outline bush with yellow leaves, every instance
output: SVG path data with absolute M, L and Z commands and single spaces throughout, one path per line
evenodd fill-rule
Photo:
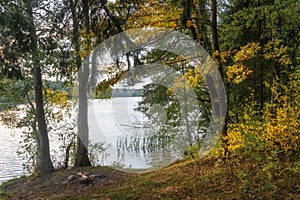
M 272 102 L 266 103 L 262 111 L 255 110 L 255 103 L 250 103 L 244 109 L 244 113 L 243 120 L 239 123 L 232 123 L 228 125 L 228 134 L 226 137 L 228 144 L 229 159 L 247 160 L 264 163 L 265 167 L 269 169 L 271 165 L 276 168 L 289 169 L 299 172 L 300 168 L 299 162 L 300 152 L 300 92 L 299 75 L 293 75 L 290 79 L 290 83 L 288 86 L 277 84 L 271 88 L 273 97 Z M 218 156 L 222 156 L 222 149 L 218 149 L 220 150 L 215 152 Z

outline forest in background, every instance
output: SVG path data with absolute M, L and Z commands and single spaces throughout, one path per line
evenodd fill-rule
M 261 176 L 275 185 L 283 181 L 284 175 L 300 175 L 300 90 L 299 37 L 300 5 L 297 0 L 230 0 L 226 1 L 206 0 L 170 0 L 164 1 L 144 0 L 140 1 L 122 0 L 111 1 L 101 0 L 71 0 L 51 1 L 19 0 L 15 1 L 3 0 L 0 4 L 0 106 L 6 112 L 1 112 L 1 121 L 13 127 L 27 127 L 22 145 L 23 151 L 27 153 L 29 166 L 35 166 L 31 170 L 43 175 L 55 171 L 50 157 L 48 136 L 56 127 L 60 137 L 65 143 L 62 150 L 66 152 L 65 159 L 65 168 L 71 163 L 72 167 L 87 166 L 91 165 L 88 150 L 77 134 L 88 134 L 83 124 L 87 123 L 87 118 L 80 118 L 77 124 L 71 123 L 62 127 L 54 126 L 68 114 L 70 107 L 68 100 L 71 91 L 62 89 L 73 87 L 74 76 L 80 71 L 88 70 L 88 66 L 83 61 L 98 44 L 116 34 L 134 28 L 160 27 L 178 31 L 187 35 L 202 46 L 213 58 L 223 79 L 226 91 L 227 107 L 225 122 L 220 141 L 209 155 L 217 160 L 220 165 L 228 163 L 239 165 L 243 163 L 254 163 L 262 172 Z M 191 87 L 196 92 L 201 110 L 201 126 L 207 126 L 210 120 L 211 104 L 204 79 L 194 67 L 181 67 L 181 58 L 164 51 L 152 51 L 146 55 L 139 55 L 139 51 L 124 56 L 135 62 L 126 65 L 128 69 L 120 70 L 119 63 L 107 69 L 110 75 L 109 79 L 98 84 L 96 91 L 105 94 L 124 72 L 129 72 L 143 62 L 158 61 L 170 66 L 182 73 L 182 78 L 187 80 L 188 86 L 175 82 L 173 88 L 162 88 L 149 84 L 144 90 L 143 101 L 138 108 L 146 114 L 150 114 L 146 107 L 158 102 L 165 106 L 169 100 L 175 103 L 166 108 L 170 127 L 176 125 L 176 101 L 172 96 L 172 90 L 182 87 Z M 187 149 L 186 157 L 192 159 L 196 158 L 201 142 Z M 79 114 L 86 117 L 87 98 L 80 98 Z M 18 104 L 24 104 L 25 117 L 20 118 L 14 114 Z M 86 84 L 79 87 L 79 94 L 86 94 Z M 54 77 L 61 86 L 49 81 L 46 77 Z M 133 80 L 138 79 L 138 75 L 131 75 Z M 240 176 L 247 177 L 244 172 L 240 172 Z M 61 108 L 58 113 L 53 106 Z

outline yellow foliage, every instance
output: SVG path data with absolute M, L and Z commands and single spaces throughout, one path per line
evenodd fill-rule
M 288 65 L 291 61 L 291 59 L 288 55 L 288 47 L 281 44 L 283 42 L 279 40 L 273 40 L 275 41 L 271 41 L 266 44 L 264 49 L 264 58 L 268 60 L 271 59 L 277 60 L 280 64 L 284 65 Z
M 64 108 L 69 105 L 68 104 L 67 98 L 68 96 L 68 92 L 62 91 L 55 91 L 49 88 L 45 88 L 44 91 L 44 95 L 48 102 L 49 102 L 58 106 L 62 108 Z
M 266 143 L 275 150 L 280 151 L 290 152 L 292 151 L 299 150 L 300 132 L 299 128 L 300 126 L 300 121 L 298 117 L 300 116 L 300 111 L 299 107 L 300 104 L 299 99 L 294 99 L 294 103 L 299 106 L 291 105 L 289 102 L 289 97 L 285 96 L 280 96 L 278 100 L 282 103 L 280 106 L 272 104 L 267 104 L 267 110 L 271 112 L 265 112 L 265 117 L 266 123 L 264 124 L 265 130 L 263 135 Z
M 240 48 L 240 50 L 236 52 L 235 53 L 232 57 L 234 64 L 230 66 L 227 66 L 227 69 L 226 74 L 228 78 L 228 82 L 233 81 L 233 83 L 238 84 L 245 80 L 249 75 L 253 73 L 253 70 L 250 70 L 249 67 L 244 62 L 253 58 L 258 54 L 261 49 L 260 44 L 258 43 L 250 43 Z M 227 61 L 226 57 L 230 57 L 232 52 L 233 51 L 227 51 L 219 54 L 223 63 L 227 62 Z
M 182 76 L 187 80 L 187 84 L 193 87 L 197 87 L 199 84 L 199 80 L 203 78 L 202 77 L 198 68 L 193 69 L 187 70 L 189 71 Z
M 235 157 L 251 156 L 256 157 L 265 157 L 275 159 L 277 159 L 277 155 L 281 154 L 286 155 L 293 155 L 296 153 L 300 154 L 300 106 L 300 96 L 299 92 L 300 87 L 292 81 L 290 86 L 286 86 L 278 85 L 273 88 L 274 98 L 274 102 L 265 104 L 265 108 L 263 112 L 254 111 L 254 105 L 250 105 L 245 108 L 244 116 L 242 122 L 235 124 L 228 124 L 228 137 L 224 138 L 228 141 L 228 151 L 230 152 L 230 156 Z
M 188 20 L 187 23 L 187 27 L 191 27 L 193 24 L 194 23 L 190 20 Z
M 79 35 L 80 41 L 80 50 L 79 55 L 82 60 L 84 60 L 91 52 L 94 49 L 95 43 L 94 39 L 93 39 L 95 35 L 94 34 L 92 31 L 88 31 L 85 29 L 81 31 Z
M 248 77 L 248 75 L 252 74 L 253 72 L 253 70 L 249 70 L 245 65 L 238 63 L 240 64 L 236 64 L 227 67 L 227 71 L 226 74 L 228 78 L 228 81 L 232 81 L 231 80 L 236 84 L 240 83 Z
M 239 128 L 239 127 L 235 127 L 235 126 L 231 124 L 229 127 L 228 135 L 224 138 L 228 141 L 228 151 L 232 152 L 232 153 L 236 153 L 238 149 L 239 149 L 245 145 L 244 142 L 244 138 L 243 140 L 242 134 Z M 242 125 L 240 128 L 243 128 Z M 234 154 L 230 154 L 232 155 Z
M 156 27 L 160 27 L 164 28 L 175 29 L 179 26 L 180 16 L 181 12 L 182 14 L 182 9 L 175 7 L 175 5 L 168 0 L 168 1 L 159 2 L 154 0 L 149 0 L 147 1 L 142 1 L 140 5 L 139 4 L 139 9 L 136 9 L 134 13 L 129 17 L 128 21 L 128 25 L 127 29 L 132 28 Z
M 174 92 L 175 91 L 181 88 L 183 88 L 190 89 L 191 87 L 194 88 L 198 87 L 201 80 L 203 80 L 203 78 L 201 74 L 199 69 L 197 68 L 193 68 L 191 69 L 190 69 L 178 78 L 177 77 L 174 81 L 174 85 L 167 90 L 168 94 L 173 94 Z
M 248 60 L 254 57 L 256 53 L 258 53 L 261 48 L 260 44 L 252 42 L 252 43 L 246 45 L 240 48 L 240 50 L 235 54 L 234 59 L 233 57 L 234 62 L 240 62 L 246 60 Z
M 266 60 L 273 60 L 277 62 L 282 65 L 286 66 L 291 63 L 291 59 L 288 55 L 288 49 L 286 46 L 282 45 L 282 41 L 278 40 L 274 40 L 269 42 L 262 47 L 259 43 L 255 43 L 253 42 L 242 47 L 237 51 L 229 50 L 222 52 L 215 52 L 213 57 L 220 57 L 222 63 L 227 63 L 230 58 L 234 64 L 227 66 L 226 74 L 229 82 L 234 82 L 232 83 L 238 84 L 245 80 L 245 79 L 254 72 L 251 69 L 255 63 L 255 60 L 250 62 L 251 59 L 258 58 L 260 59 L 262 57 Z

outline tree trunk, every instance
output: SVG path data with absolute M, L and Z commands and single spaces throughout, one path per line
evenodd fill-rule
M 181 22 L 183 27 L 186 28 L 187 28 L 187 21 L 191 19 L 191 15 L 192 1 L 190 0 L 184 0 L 186 1 L 182 1 L 184 8 L 183 12 L 181 16 Z
M 209 20 L 208 15 L 209 17 L 206 6 L 206 0 L 199 0 L 197 4 L 198 9 L 195 8 L 196 12 L 197 12 L 196 23 L 197 31 L 200 45 L 207 51 L 210 53 L 212 53 L 212 47 L 211 42 L 208 36 L 208 28 L 206 24 L 207 24 L 207 20 Z
M 49 143 L 47 128 L 45 117 L 43 98 L 42 89 L 42 84 L 41 71 L 40 67 L 34 66 L 34 80 L 35 96 L 36 112 L 36 116 L 38 125 L 39 139 L 39 158 L 40 166 L 38 167 L 41 174 L 47 174 L 50 172 L 54 171 L 54 168 L 52 162 L 50 158 Z M 37 65 L 37 63 L 34 64 Z
M 211 25 L 212 31 L 212 35 L 213 49 L 215 53 L 217 51 L 220 52 L 219 45 L 218 37 L 217 20 L 217 2 L 216 0 L 212 0 L 211 3 L 212 20 Z M 224 151 L 224 157 L 227 157 L 228 155 L 228 142 L 226 138 L 227 138 L 228 122 L 228 111 L 226 111 L 224 126 L 222 132 L 222 144 Z M 219 71 L 224 82 L 225 73 L 222 65 L 221 62 L 220 56 L 216 57 L 216 58 L 219 64 L 218 69 L 219 67 Z
M 217 2 L 216 0 L 212 0 L 211 5 L 212 19 L 211 23 L 212 33 L 213 49 L 215 51 L 220 51 L 219 46 L 218 36 L 217 23 Z M 221 70 L 221 76 L 223 72 Z
M 78 130 L 79 136 L 77 142 L 77 156 L 75 162 L 75 166 L 79 167 L 84 166 L 91 166 L 88 155 L 89 132 L 88 123 L 88 111 L 87 90 L 87 86 L 89 74 L 89 66 L 88 62 L 83 64 L 83 65 L 79 70 L 79 102 L 78 123 Z
M 40 174 L 47 174 L 55 170 L 54 169 L 50 156 L 49 146 L 49 142 L 45 115 L 43 98 L 42 89 L 42 77 L 38 53 L 37 37 L 34 22 L 32 9 L 33 1 L 25 1 L 27 8 L 27 13 L 29 17 L 30 23 L 31 50 L 32 51 L 33 67 L 34 87 L 35 97 L 36 117 L 38 126 L 39 140 L 38 150 L 39 156 L 39 164 L 38 169 Z
M 79 81 L 79 99 L 78 122 L 78 131 L 77 146 L 77 150 L 75 160 L 75 167 L 87 166 L 91 166 L 91 164 L 88 155 L 89 131 L 88 126 L 88 113 L 87 92 L 87 88 L 89 73 L 89 65 L 88 61 L 82 64 L 81 59 L 79 54 L 80 50 L 79 37 L 79 22 L 77 18 L 77 14 L 75 2 L 72 0 L 69 1 L 71 9 L 73 22 L 73 42 L 75 47 L 76 57 L 76 63 L 78 71 Z M 82 2 L 85 21 L 85 26 L 89 32 L 89 27 L 88 2 L 84 0 Z

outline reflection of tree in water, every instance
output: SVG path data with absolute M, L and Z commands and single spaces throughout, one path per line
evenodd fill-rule
M 169 67 L 151 66 L 148 70 L 148 77 L 152 78 L 152 83 L 144 85 L 142 92 L 142 100 L 138 104 L 135 110 L 147 117 L 147 124 L 134 124 L 131 128 L 139 129 L 139 133 L 128 135 L 122 138 L 119 138 L 117 146 L 120 151 L 135 153 L 136 156 L 143 155 L 148 164 L 153 165 L 168 163 L 183 156 L 188 147 L 196 144 L 200 146 L 206 134 L 206 128 L 209 124 L 211 112 L 211 104 L 207 88 L 203 79 L 199 78 L 199 70 L 197 71 L 195 67 L 182 63 L 173 64 Z
M 142 99 L 134 110 L 142 113 L 147 117 L 147 121 L 144 121 L 144 124 L 136 124 L 132 125 L 133 130 L 131 135 L 127 135 L 126 137 L 119 138 L 117 145 L 120 155 L 129 152 L 133 154 L 137 157 L 141 156 L 148 166 L 154 167 L 160 167 L 157 165 L 166 165 L 177 159 L 182 158 L 185 152 L 190 145 L 198 144 L 202 142 L 206 132 L 204 127 L 205 121 L 202 114 L 203 110 L 199 109 L 199 100 L 193 91 L 186 89 L 179 88 L 173 94 L 168 92 L 168 88 L 159 84 L 151 83 L 151 84 L 144 85 Z M 182 108 L 185 108 L 183 113 Z

